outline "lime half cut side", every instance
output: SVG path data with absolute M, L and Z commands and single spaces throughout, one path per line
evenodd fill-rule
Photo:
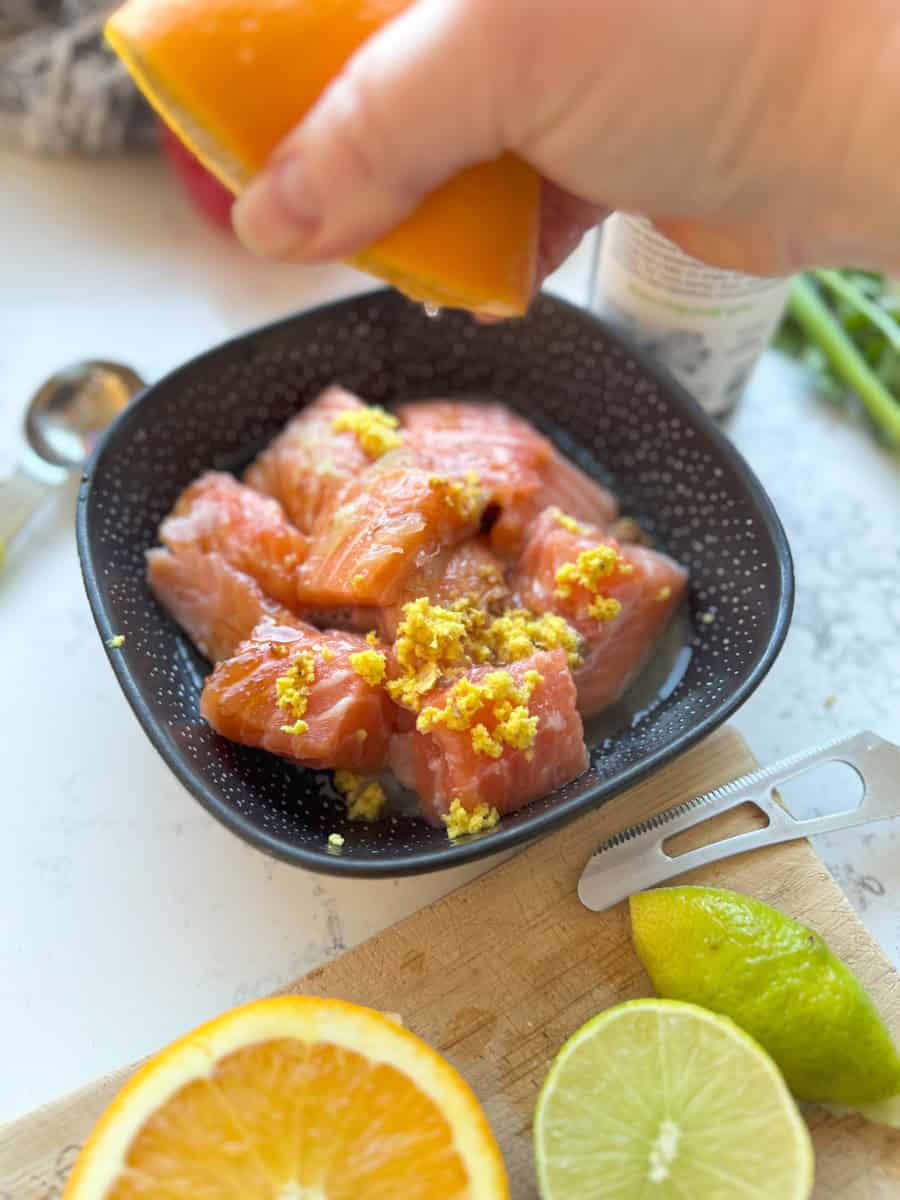
M 814 1170 L 813 1149 L 807 1128 L 772 1058 L 730 1020 L 683 1002 L 649 999 L 628 1002 L 605 1011 L 582 1027 L 563 1047 L 550 1070 L 538 1100 L 534 1123 L 536 1168 L 541 1200 L 807 1200 L 812 1191 Z

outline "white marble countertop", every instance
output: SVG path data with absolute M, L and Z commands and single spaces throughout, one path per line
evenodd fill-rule
M 485 867 L 396 882 L 335 881 L 268 860 L 223 830 L 184 792 L 152 749 L 126 705 L 99 645 L 79 576 L 73 532 L 74 486 L 60 492 L 13 551 L 0 580 L 0 723 L 3 757 L 0 857 L 0 1026 L 4 1031 L 0 1085 L 0 1120 L 7 1119 L 146 1053 L 227 1006 L 269 992 L 318 962 L 410 912 Z M 371 285 L 344 268 L 303 270 L 259 265 L 194 215 L 156 162 L 42 163 L 0 152 L 0 460 L 11 461 L 21 448 L 20 419 L 29 394 L 49 372 L 76 358 L 107 356 L 131 363 L 149 380 L 218 340 L 272 317 Z M 839 734 L 870 728 L 900 743 L 900 468 L 864 432 L 812 396 L 802 375 L 772 357 L 763 363 L 732 427 L 735 439 L 769 489 L 789 532 L 796 558 L 798 591 L 795 623 L 775 669 L 735 721 L 763 762 Z M 817 848 L 888 953 L 900 966 L 900 822 L 871 831 L 835 836 Z M 555 288 L 580 299 L 586 258 L 582 255 L 557 277 Z

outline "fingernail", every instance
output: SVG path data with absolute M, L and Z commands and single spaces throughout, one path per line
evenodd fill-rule
M 241 194 L 232 211 L 233 227 L 239 239 L 252 254 L 265 258 L 282 258 L 288 255 L 302 256 L 304 247 L 309 245 L 319 228 L 321 219 L 316 200 L 307 186 L 302 162 L 296 156 L 276 162 Z

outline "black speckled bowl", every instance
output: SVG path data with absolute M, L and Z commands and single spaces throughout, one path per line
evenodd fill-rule
M 395 293 L 382 291 L 308 312 L 245 335 L 198 357 L 143 392 L 107 433 L 84 476 L 77 517 L 78 542 L 86 588 L 101 638 L 124 634 L 122 648 L 107 651 L 119 682 L 150 739 L 181 781 L 213 815 L 251 844 L 286 861 L 333 874 L 396 875 L 447 867 L 500 851 L 553 830 L 663 766 L 725 721 L 759 684 L 777 655 L 789 624 L 793 594 L 792 569 L 786 538 L 768 498 L 741 458 L 687 394 L 592 317 L 555 299 L 541 298 L 524 321 L 484 328 L 456 312 L 431 320 Z M 205 468 L 238 469 L 305 403 L 334 380 L 380 404 L 463 392 L 492 395 L 551 432 L 568 453 L 592 456 L 623 501 L 623 511 L 638 516 L 660 545 L 691 569 L 690 662 L 678 686 L 641 719 L 592 747 L 592 769 L 585 776 L 504 821 L 488 834 L 450 847 L 444 832 L 406 818 L 370 825 L 347 822 L 326 775 L 296 769 L 276 757 L 232 744 L 213 733 L 198 715 L 198 697 L 208 666 L 155 602 L 144 579 L 144 550 L 155 544 L 157 525 L 182 488 Z M 346 839 L 339 854 L 327 848 L 332 831 Z

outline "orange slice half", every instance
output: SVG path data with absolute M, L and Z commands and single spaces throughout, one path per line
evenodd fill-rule
M 343 1002 L 305 997 L 278 997 L 241 1007 L 195 1030 L 155 1057 L 132 1078 L 102 1117 L 79 1157 L 64 1194 L 65 1200 L 315 1200 L 508 1200 L 509 1194 L 501 1156 L 476 1098 L 457 1072 L 424 1042 L 381 1014 Z
M 152 105 L 188 147 L 227 187 L 237 194 L 262 167 L 279 142 L 307 112 L 357 48 L 381 26 L 408 6 L 408 0 L 128 0 L 106 23 L 106 36 Z M 430 196 L 405 222 L 353 260 L 353 264 L 391 283 L 417 300 L 504 316 L 523 314 L 528 305 L 535 274 L 540 190 L 537 174 L 519 159 L 508 155 L 465 171 Z

